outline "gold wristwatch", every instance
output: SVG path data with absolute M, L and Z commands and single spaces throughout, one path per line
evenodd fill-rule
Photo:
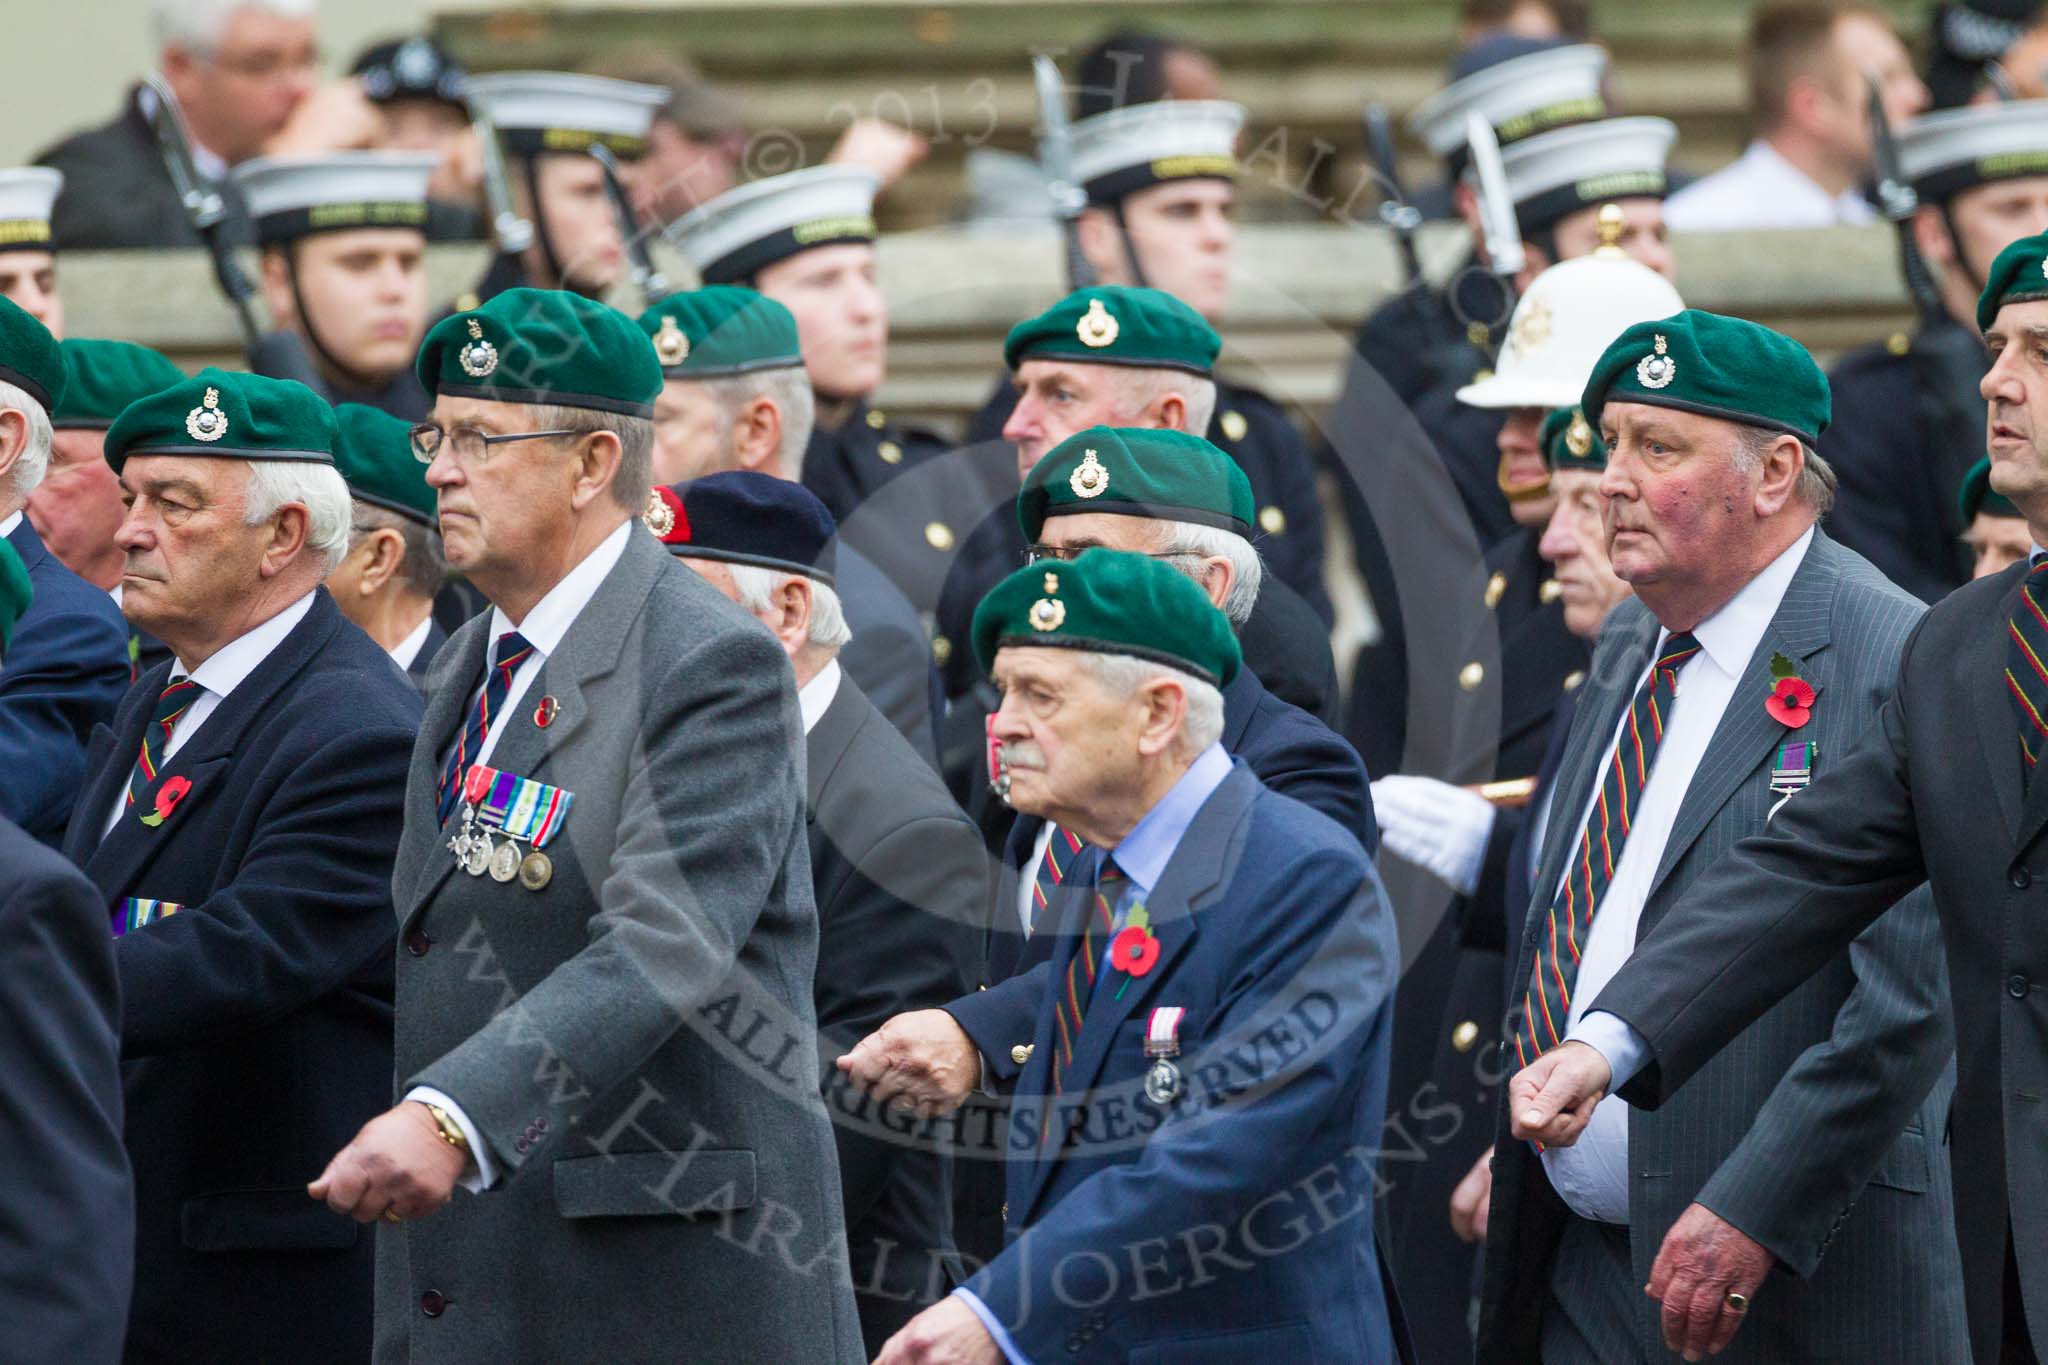
M 437 1105 L 429 1103 L 425 1106 L 436 1123 L 441 1139 L 455 1149 L 467 1153 L 470 1148 L 461 1128 L 447 1111 Z

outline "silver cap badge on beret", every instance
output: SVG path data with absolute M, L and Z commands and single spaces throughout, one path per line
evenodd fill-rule
M 1091 299 L 1086 313 L 1076 324 L 1076 335 L 1083 344 L 1091 348 L 1102 348 L 1114 344 L 1120 332 L 1120 325 L 1113 315 L 1108 313 L 1102 301 L 1098 298 Z
M 1049 572 L 1044 575 L 1043 587 L 1048 596 L 1040 599 L 1034 603 L 1028 614 L 1028 620 L 1033 629 L 1042 632 L 1058 630 L 1064 622 L 1066 611 L 1064 603 L 1049 594 L 1056 594 L 1060 585 L 1056 574 Z
M 484 378 L 493 373 L 497 366 L 499 357 L 495 347 L 483 337 L 481 325 L 475 318 L 469 318 L 467 324 L 472 340 L 458 351 L 458 362 L 464 373 L 473 378 Z
M 1637 380 L 1645 387 L 1651 389 L 1662 389 L 1674 381 L 1676 373 L 1676 360 L 1668 355 L 1666 337 L 1656 333 L 1654 340 L 1654 353 L 1641 359 L 1636 368 Z
M 196 440 L 209 443 L 220 440 L 228 430 L 228 417 L 218 406 L 219 397 L 217 388 L 207 387 L 202 404 L 188 412 L 185 425 L 189 435 Z
M 1106 467 L 1101 464 L 1093 448 L 1084 450 L 1084 460 L 1070 473 L 1069 484 L 1076 496 L 1086 499 L 1091 499 L 1101 495 L 1108 488 L 1109 476 Z

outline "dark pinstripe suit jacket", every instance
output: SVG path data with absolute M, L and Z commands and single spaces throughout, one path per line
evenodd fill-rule
M 1738 1037 L 1660 1110 L 1629 1113 L 1630 1238 L 1637 1284 L 1645 1283 L 1665 1232 L 1690 1203 L 1699 1202 L 1772 1251 L 1784 1271 L 1768 1280 L 1722 1362 L 1849 1361 L 1911 1365 L 1968 1358 L 1949 1169 L 1939 1149 L 1955 1076 L 1937 919 L 1922 886 Z M 1682 804 L 1637 929 L 1639 939 L 1741 838 L 1762 829 L 1776 796 L 1768 785 L 1778 746 L 1793 734 L 1766 714 L 1772 655 L 1785 654 L 1817 692 L 1809 724 L 1796 736 L 1819 745 L 1818 774 L 1872 723 L 1896 681 L 1902 647 L 1924 608 L 1855 555 L 1818 532 L 1737 686 Z M 1497 1111 L 1495 1174 L 1482 1307 L 1480 1361 L 1535 1361 L 1552 1254 L 1566 1213 L 1531 1147 L 1511 1138 L 1503 1102 Z M 1657 640 L 1658 622 L 1633 600 L 1616 609 L 1600 639 L 1561 768 L 1523 942 L 1548 904 L 1612 733 Z M 1633 1321 L 1614 1327 L 1649 1359 L 1666 1359 L 1655 1303 L 1644 1295 Z M 1520 1000 L 1529 970 L 1526 959 L 1514 969 L 1511 998 Z

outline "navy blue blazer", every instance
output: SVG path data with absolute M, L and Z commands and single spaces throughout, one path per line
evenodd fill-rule
M 8 777 L 0 786 L 0 813 L 49 846 L 57 846 L 86 773 L 86 746 L 95 726 L 110 721 L 129 684 L 128 625 L 109 594 L 78 577 L 49 552 L 25 516 L 7 539 L 27 568 L 33 592 L 31 603 L 20 619 L 0 669 L 0 768 Z
M 362 1361 L 371 1354 L 372 1235 L 305 1195 L 305 1186 L 366 1121 L 392 1104 L 393 864 L 401 830 L 406 771 L 422 711 L 419 695 L 378 644 L 346 620 L 322 588 L 305 617 L 160 768 L 158 780 L 102 841 L 101 827 L 125 785 L 169 666 L 151 670 L 92 741 L 90 772 L 64 846 L 111 908 L 130 896 L 172 901 L 182 910 L 118 939 L 127 1141 L 137 1190 L 137 1278 L 127 1346 L 133 1358 Z M 140 824 L 161 785 L 182 778 L 192 785 L 159 827 Z
M 122 1138 L 122 1104 L 118 1058 L 119 988 L 101 896 L 73 867 L 5 819 L 0 819 L 0 980 L 0 1074 L 6 1075 L 10 1102 L 0 1105 L 0 1225 L 0 1328 L 8 1359 L 107 1365 L 120 1361 L 134 1266 L 132 1181 Z
M 1395 1352 L 1372 1230 L 1377 1153 L 1384 1116 L 1393 991 L 1401 962 L 1394 920 L 1373 867 L 1351 834 L 1299 802 L 1265 789 L 1241 759 L 1196 815 L 1146 902 L 1160 951 L 1152 969 L 1112 990 L 1115 972 L 1093 993 L 1063 1090 L 1047 1109 L 1058 1039 L 1048 983 L 1061 978 L 1078 945 L 1086 895 L 1060 895 L 1061 933 L 1049 963 L 947 1006 L 979 1047 L 995 1080 L 1016 1082 L 1008 1144 L 1007 1248 L 966 1282 L 1030 1359 L 1094 1361 L 1392 1361 Z M 1180 1096 L 1162 1105 L 1144 1094 L 1146 1020 L 1157 1006 L 1180 1006 Z

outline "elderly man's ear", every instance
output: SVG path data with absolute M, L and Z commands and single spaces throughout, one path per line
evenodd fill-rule
M 780 449 L 783 433 L 782 416 L 775 402 L 766 395 L 758 395 L 740 409 L 735 416 L 732 432 L 732 453 L 739 469 L 783 473 L 766 467 L 772 465 Z

